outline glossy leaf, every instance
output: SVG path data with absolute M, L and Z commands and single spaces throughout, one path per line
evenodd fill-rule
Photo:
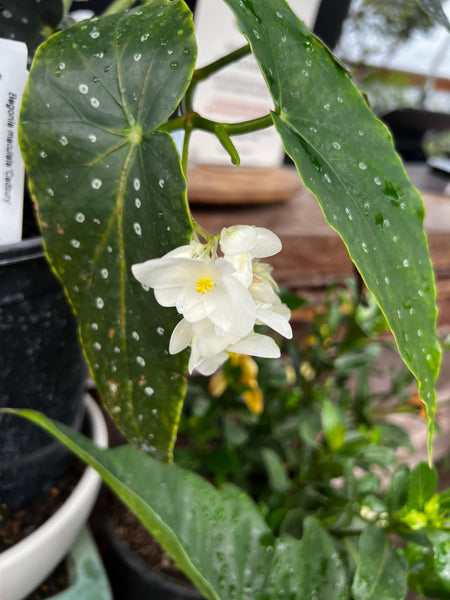
M 438 579 L 447 592 L 450 592 L 450 533 L 447 531 L 433 531 L 428 533 L 428 537 L 432 544 L 433 548 L 433 553 L 434 569 Z
M 352 586 L 353 600 L 404 600 L 407 589 L 407 573 L 406 562 L 396 552 L 393 546 L 383 529 L 370 525 L 365 528 L 361 536 L 359 544 L 359 559 Z
M 435 491 L 437 484 L 437 473 L 435 469 L 431 468 L 425 463 L 421 462 L 411 471 L 408 486 L 408 500 L 407 505 L 409 509 L 423 510 L 425 504 L 431 497 Z
M 192 15 L 183 2 L 155 0 L 142 7 L 106 18 L 80 23 L 54 36 L 38 49 L 24 97 L 21 119 L 20 140 L 32 192 L 38 204 L 46 250 L 52 266 L 61 279 L 77 316 L 83 347 L 102 400 L 122 431 L 131 442 L 163 459 L 170 458 L 185 389 L 186 355 L 169 356 L 168 349 L 170 335 L 178 320 L 176 312 L 157 305 L 152 293 L 144 290 L 131 275 L 131 264 L 161 255 L 189 239 L 192 227 L 186 203 L 186 184 L 177 150 L 169 135 L 156 130 L 175 110 L 191 78 L 196 54 Z
M 61 441 L 80 458 L 97 470 L 108 485 L 134 513 L 171 556 L 206 598 L 212 600 L 277 600 L 281 597 L 296 600 L 315 598 L 319 600 L 339 600 L 345 597 L 343 568 L 332 541 L 317 521 L 312 518 L 305 520 L 304 537 L 300 541 L 287 536 L 274 538 L 256 506 L 245 493 L 230 485 L 225 485 L 219 490 L 197 475 L 173 465 L 164 464 L 130 446 L 121 446 L 113 450 L 100 449 L 84 436 L 33 411 L 13 411 L 32 420 Z
M 408 493 L 408 488 L 410 472 L 408 465 L 400 465 L 398 469 L 393 474 L 390 480 L 389 487 L 385 497 L 385 501 L 388 509 L 391 514 L 394 514 L 403 508 L 407 501 Z
M 436 22 L 446 28 L 450 31 L 450 23 L 446 14 L 443 9 L 442 4 L 440 0 L 417 0 L 417 1 L 425 12 Z
M 346 71 L 323 44 L 306 29 L 283 0 L 266 0 L 260 3 L 249 0 L 225 0 L 236 15 L 239 27 L 247 38 L 264 75 L 274 101 L 273 119 L 286 151 L 293 160 L 305 184 L 315 195 L 330 226 L 340 234 L 364 280 L 385 315 L 396 340 L 402 357 L 418 380 L 421 397 L 426 406 L 429 426 L 429 447 L 431 451 L 432 425 L 435 410 L 435 394 L 434 385 L 439 367 L 440 351 L 435 331 L 436 315 L 434 278 L 423 228 L 424 208 L 419 194 L 408 181 L 400 159 L 395 152 L 389 131 L 375 117 Z
M 1 9 L 0 14 L 0 37 L 25 42 L 27 45 L 30 58 L 32 57 L 37 47 L 51 34 L 55 31 L 60 24 L 63 17 L 63 4 L 62 0 L 45 0 L 43 3 L 36 0 L 2 0 L 0 5 Z

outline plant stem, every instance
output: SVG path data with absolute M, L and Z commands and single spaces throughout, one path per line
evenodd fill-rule
M 187 124 L 185 128 L 185 133 L 183 141 L 182 158 L 182 168 L 186 178 L 187 177 L 188 157 L 189 144 L 190 138 L 192 131 L 192 127 Z
M 238 165 L 240 161 L 239 155 L 230 138 L 230 136 L 249 133 L 263 129 L 273 125 L 273 121 L 270 114 L 256 119 L 235 123 L 223 123 L 210 120 L 202 117 L 197 112 L 191 112 L 186 115 L 172 119 L 161 126 L 158 130 L 169 132 L 181 129 L 184 129 L 186 133 L 183 151 L 183 160 L 185 172 L 186 172 L 186 165 L 187 145 L 192 129 L 198 129 L 207 131 L 217 136 L 220 142 L 224 148 L 229 154 L 233 163 Z
M 65 16 L 70 10 L 73 0 L 63 0 L 63 4 L 64 14 Z
M 208 78 L 213 74 L 231 63 L 236 61 L 250 53 L 250 45 L 246 45 L 226 55 L 199 69 L 195 70 L 190 84 L 186 92 L 184 100 L 184 104 L 186 112 L 191 112 L 193 109 L 193 98 L 196 86 L 201 81 Z
M 115 0 L 103 11 L 102 16 L 106 16 L 114 14 L 125 10 L 133 5 L 134 0 Z
M 174 118 L 160 126 L 158 130 L 169 132 L 190 127 L 192 129 L 200 129 L 215 134 L 218 126 L 226 131 L 229 136 L 249 133 L 267 128 L 273 125 L 273 121 L 270 114 L 251 120 L 234 123 L 226 123 L 218 122 L 204 118 L 194 111 L 186 115 Z
M 207 78 L 211 76 L 215 72 L 247 55 L 251 52 L 249 44 L 248 44 L 222 57 L 203 67 L 198 69 L 194 71 L 193 80 L 198 82 Z

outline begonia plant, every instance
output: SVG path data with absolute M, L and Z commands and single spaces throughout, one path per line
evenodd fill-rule
M 262 326 L 290 338 L 289 310 L 281 300 L 266 259 L 282 249 L 278 238 L 268 230 L 238 224 L 213 236 L 194 221 L 188 205 L 186 174 L 190 135 L 197 128 L 217 136 L 235 164 L 240 162 L 231 137 L 268 127 L 275 127 L 305 186 L 313 192 L 330 226 L 341 236 L 357 269 L 385 317 L 403 359 L 415 377 L 427 417 L 430 457 L 435 410 L 435 386 L 441 353 L 437 339 L 435 284 L 423 225 L 424 207 L 418 191 L 411 186 L 387 128 L 374 116 L 344 65 L 306 28 L 284 0 L 225 0 L 247 42 L 241 49 L 196 71 L 197 50 L 193 16 L 183 0 L 149 0 L 134 8 L 131 0 L 115 0 L 102 16 L 70 25 L 63 13 L 71 2 L 2 1 L 0 35 L 30 41 L 37 46 L 23 100 L 20 124 L 21 147 L 49 262 L 62 283 L 78 320 L 81 343 L 101 399 L 130 445 L 109 451 L 96 449 L 87 439 L 28 410 L 21 413 L 39 423 L 93 467 L 138 516 L 207 599 L 249 598 L 400 599 L 406 597 L 408 570 L 406 560 L 393 545 L 389 520 L 379 517 L 375 509 L 359 524 L 359 554 L 347 580 L 334 538 L 319 514 L 305 518 L 301 540 L 285 535 L 276 538 L 247 494 L 228 484 L 218 490 L 194 473 L 171 464 L 188 370 L 211 374 L 233 353 L 270 357 L 279 356 L 277 344 Z M 192 105 L 197 85 L 215 71 L 251 52 L 255 56 L 273 100 L 273 110 L 256 120 L 236 123 L 216 123 L 195 112 Z M 449 546 L 447 496 L 435 499 L 435 518 L 402 520 L 403 535 L 425 534 L 440 582 L 449 591 L 450 581 L 444 558 Z M 434 470 L 425 464 L 410 474 L 400 470 L 391 484 L 392 507 L 398 513 L 401 497 L 407 514 L 426 512 L 434 491 Z M 438 0 L 420 1 L 447 28 L 448 23 Z M 170 133 L 184 130 L 184 145 L 180 154 Z

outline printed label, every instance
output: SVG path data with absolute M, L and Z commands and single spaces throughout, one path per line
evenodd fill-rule
M 254 119 L 266 115 L 273 107 L 273 102 L 259 68 L 253 56 L 249 55 L 219 71 L 198 86 L 195 94 L 194 109 L 207 118 L 221 122 L 236 122 Z M 238 29 L 232 11 L 220 0 L 197 0 L 195 12 L 195 21 L 198 45 L 197 67 L 201 67 L 244 45 L 246 41 Z M 268 167 L 281 165 L 284 157 L 284 152 L 281 140 L 274 127 L 255 132 L 233 137 L 233 142 L 239 153 L 242 166 L 253 167 Z M 190 147 L 190 161 L 192 167 L 196 164 L 220 164 L 231 165 L 230 158 L 215 136 L 202 131 L 193 131 Z M 290 0 L 289 5 L 308 26 L 314 22 L 319 3 L 318 0 Z
M 19 115 L 23 92 L 28 74 L 26 69 L 27 61 L 27 46 L 21 42 L 0 39 L 0 202 L 0 244 L 8 244 L 20 241 L 22 232 L 23 199 L 24 185 L 24 166 L 18 142 L 18 127 Z

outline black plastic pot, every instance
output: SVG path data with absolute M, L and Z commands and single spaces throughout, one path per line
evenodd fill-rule
M 0 407 L 6 407 L 35 409 L 70 426 L 79 427 L 83 416 L 82 398 L 86 377 L 86 368 L 78 340 L 76 321 L 60 284 L 49 268 L 44 255 L 41 238 L 37 237 L 0 248 Z M 71 459 L 68 452 L 39 428 L 23 419 L 10 415 L 0 414 L 0 504 L 4 503 L 16 509 L 24 507 L 58 479 Z
M 152 569 L 120 539 L 106 519 L 103 523 L 103 535 L 107 542 L 103 540 L 102 557 L 113 592 L 114 598 L 119 600 L 203 600 L 204 596 L 192 586 L 182 584 L 164 574 Z

